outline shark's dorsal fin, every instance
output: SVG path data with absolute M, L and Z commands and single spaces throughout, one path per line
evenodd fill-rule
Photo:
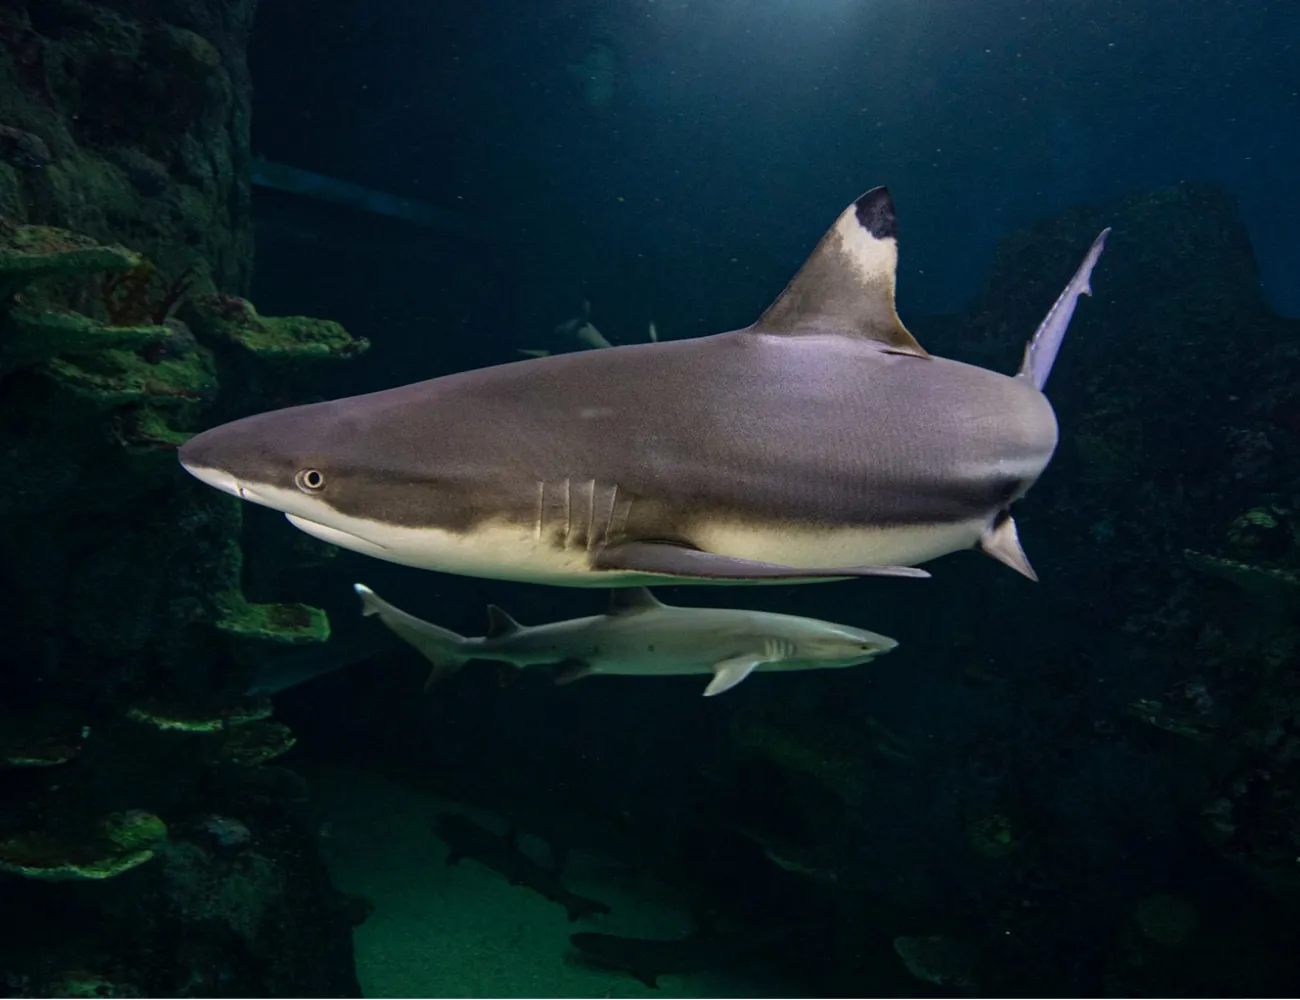
M 506 612 L 497 606 L 490 604 L 487 608 L 488 625 L 486 637 L 490 639 L 500 638 L 522 630 L 523 626 L 514 619 Z
M 849 335 L 877 342 L 890 353 L 930 357 L 899 319 L 895 306 L 897 257 L 897 229 L 892 199 L 885 187 L 878 187 L 861 196 L 841 214 L 782 293 L 750 329 L 757 333 L 791 335 L 814 334 Z
M 610 601 L 608 615 L 622 615 L 646 611 L 666 607 L 647 588 L 615 588 L 610 591 Z

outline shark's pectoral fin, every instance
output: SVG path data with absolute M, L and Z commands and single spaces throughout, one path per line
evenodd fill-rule
M 782 293 L 750 329 L 757 333 L 790 335 L 834 333 L 878 342 L 888 353 L 930 357 L 899 319 L 895 305 L 897 257 L 897 228 L 892 200 L 885 187 L 878 187 L 861 196 L 841 214 Z
M 749 676 L 757 666 L 768 661 L 760 654 L 747 654 L 722 661 L 714 665 L 714 675 L 704 692 L 704 696 L 709 697 L 722 693 L 736 686 Z
M 914 567 L 882 566 L 818 567 L 814 568 L 794 567 L 724 556 L 674 544 L 659 542 L 633 542 L 604 549 L 593 559 L 593 568 L 599 571 L 625 571 L 689 579 L 734 580 L 740 582 L 762 580 L 830 580 L 866 576 L 927 578 L 931 575 L 925 570 Z
M 977 545 L 981 550 L 1036 583 L 1038 578 L 1022 548 L 1018 538 L 1018 532 L 1013 518 L 1008 513 L 986 531 Z

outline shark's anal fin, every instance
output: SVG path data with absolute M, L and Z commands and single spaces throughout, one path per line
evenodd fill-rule
M 1103 250 L 1111 228 L 1107 227 L 1097 236 L 1083 261 L 1026 346 L 1022 364 L 1016 377 L 1030 381 L 1039 391 L 1044 388 L 1081 294 L 1091 295 L 1090 276 Z
M 779 335 L 830 334 L 847 335 L 877 342 L 890 353 L 930 357 L 901 322 L 894 305 L 898 254 L 896 217 L 892 200 L 886 188 L 880 186 L 862 195 L 841 214 L 785 289 L 750 329 L 754 332 Z
M 733 688 L 747 678 L 765 660 L 761 655 L 747 654 L 721 661 L 714 665 L 714 675 L 704 692 L 705 697 L 715 696 Z
M 610 590 L 610 602 L 608 614 L 613 615 L 624 615 L 666 607 L 647 588 L 615 588 Z
M 1014 520 L 1009 514 L 1005 514 L 986 531 L 977 545 L 981 550 L 1036 583 L 1038 578 L 1020 544 Z
M 602 550 L 593 559 L 593 568 L 600 571 L 624 571 L 690 579 L 734 580 L 739 581 L 770 580 L 830 580 L 866 576 L 929 578 L 929 572 L 916 567 L 872 566 L 801 568 L 728 557 L 678 545 L 660 542 L 631 542 Z

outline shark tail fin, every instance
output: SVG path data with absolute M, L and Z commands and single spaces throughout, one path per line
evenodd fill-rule
M 367 586 L 354 583 L 354 590 L 361 599 L 363 616 L 377 616 L 385 626 L 433 664 L 433 669 L 424 687 L 425 692 L 458 671 L 472 657 L 470 640 L 456 633 L 415 617 L 386 602 Z
M 1017 377 L 1029 381 L 1040 390 L 1044 388 L 1076 307 L 1079 297 L 1084 294 L 1092 295 L 1090 276 L 1105 246 L 1106 239 L 1111 230 L 1107 228 L 1098 235 L 1077 271 L 1060 295 L 1026 346 L 1023 361 Z

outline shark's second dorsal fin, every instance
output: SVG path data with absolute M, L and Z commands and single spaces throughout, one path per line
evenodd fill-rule
M 665 606 L 647 588 L 615 588 L 610 591 L 609 615 L 623 615 L 661 608 Z
M 490 639 L 500 638 L 522 630 L 523 626 L 515 620 L 505 611 L 494 605 L 489 605 L 487 609 L 488 624 L 486 637 Z
M 895 307 L 897 257 L 897 228 L 892 200 L 886 188 L 878 187 L 861 196 L 841 214 L 779 297 L 750 328 L 753 332 L 784 335 L 831 334 L 854 336 L 879 343 L 891 353 L 930 357 L 901 322 Z

